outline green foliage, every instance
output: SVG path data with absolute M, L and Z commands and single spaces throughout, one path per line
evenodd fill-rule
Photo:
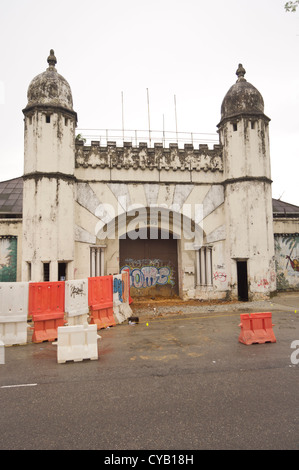
M 82 135 L 81 134 L 77 134 L 76 137 L 76 141 L 83 141 L 85 144 L 86 140 L 86 139 L 82 137 Z
M 285 3 L 285 10 L 288 12 L 296 12 L 297 8 L 299 4 L 299 0 L 294 0 L 296 1 L 289 1 Z
M 286 244 L 291 252 L 296 248 L 299 246 L 299 237 L 294 236 L 290 236 L 288 237 L 282 237 L 282 242 Z

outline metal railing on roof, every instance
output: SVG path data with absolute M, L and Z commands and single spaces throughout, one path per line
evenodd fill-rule
M 150 148 L 156 143 L 162 143 L 164 148 L 173 143 L 178 145 L 178 147 L 182 147 L 186 144 L 191 144 L 195 147 L 201 145 L 199 144 L 215 145 L 219 144 L 218 133 L 175 132 L 177 131 L 140 130 L 114 129 L 82 129 L 78 128 L 76 131 L 77 140 L 83 140 L 86 145 L 90 145 L 91 141 L 99 141 L 101 146 L 106 146 L 108 142 L 116 142 L 117 145 L 123 145 L 124 142 L 128 142 L 132 144 L 132 146 L 138 146 L 139 143 L 146 143 Z

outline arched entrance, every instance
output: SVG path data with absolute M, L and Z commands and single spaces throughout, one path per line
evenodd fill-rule
M 122 207 L 116 218 L 113 210 L 102 219 L 97 232 L 97 238 L 107 242 L 107 258 L 110 262 L 114 273 L 116 271 L 112 260 L 117 260 L 118 267 L 117 272 L 128 268 L 130 272 L 131 290 L 131 296 L 157 296 L 170 297 L 181 295 L 183 291 L 189 288 L 194 289 L 194 277 L 196 261 L 195 254 L 202 244 L 203 234 L 200 216 L 194 219 L 190 217 L 188 212 L 176 206 L 166 207 L 162 205 L 150 207 L 145 207 L 135 203 L 129 207 L 127 211 Z

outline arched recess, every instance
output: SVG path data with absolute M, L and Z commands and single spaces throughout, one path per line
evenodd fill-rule
M 155 238 L 150 238 L 150 226 L 143 232 L 143 237 L 135 239 L 130 237 L 130 233 L 125 234 L 128 236 L 119 239 L 119 258 L 120 270 L 130 269 L 131 296 L 148 296 L 155 297 L 157 296 L 170 297 L 177 295 L 179 290 L 178 277 L 178 239 L 171 233 L 166 234 L 159 228 Z
M 100 224 L 97 236 L 108 245 L 110 239 L 119 238 L 119 270 L 130 269 L 132 296 L 155 296 L 171 297 L 179 294 L 181 281 L 179 272 L 182 262 L 182 253 L 186 248 L 194 252 L 202 243 L 203 234 L 199 219 L 197 223 L 177 208 L 153 207 L 144 207 L 135 205 L 128 211 L 119 213 L 117 217 L 110 218 L 106 215 L 105 223 Z

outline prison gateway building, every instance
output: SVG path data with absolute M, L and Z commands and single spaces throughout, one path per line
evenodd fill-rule
M 28 88 L 27 103 L 24 109 L 24 173 L 22 177 L 0 182 L 0 281 L 50 281 L 78 279 L 119 273 L 124 269 L 130 269 L 131 296 L 179 296 L 184 299 L 255 299 L 267 297 L 278 289 L 299 289 L 299 207 L 272 199 L 269 142 L 269 118 L 264 112 L 264 101 L 259 91 L 245 79 L 245 69 L 239 64 L 236 80 L 222 100 L 220 116 L 215 116 L 220 142 L 211 148 L 207 145 L 168 143 L 118 142 L 93 140 L 87 144 L 76 136 L 77 120 L 70 85 L 57 71 L 55 54 L 51 49 L 47 69 L 32 80 Z

